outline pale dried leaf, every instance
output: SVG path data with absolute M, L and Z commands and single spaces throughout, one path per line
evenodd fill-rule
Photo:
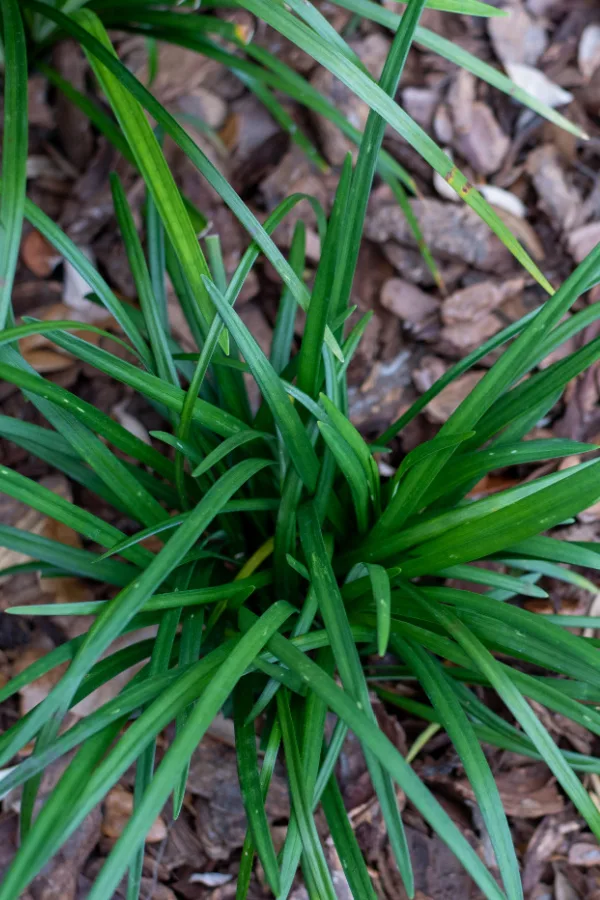
M 107 837 L 115 839 L 120 837 L 132 814 L 134 802 L 133 795 L 119 784 L 109 792 L 104 801 L 104 817 L 102 825 L 102 831 Z M 145 838 L 145 843 L 159 843 L 167 837 L 167 829 L 164 821 L 159 815 L 153 823 Z
M 479 185 L 478 190 L 492 206 L 507 212 L 520 219 L 525 219 L 527 211 L 526 207 L 522 200 L 515 194 L 509 191 L 494 185 Z
M 584 30 L 582 34 L 578 49 L 578 65 L 581 72 L 586 79 L 590 79 L 595 72 L 600 66 L 600 24 L 589 24 Z
M 508 74 L 518 87 L 526 90 L 538 100 L 553 108 L 569 103 L 573 100 L 573 95 L 552 81 L 541 71 L 529 65 L 522 63 L 507 63 L 505 67 Z
M 23 239 L 21 246 L 21 256 L 26 266 L 38 277 L 44 278 L 48 277 L 60 262 L 62 257 L 40 232 L 34 229 L 27 233 Z

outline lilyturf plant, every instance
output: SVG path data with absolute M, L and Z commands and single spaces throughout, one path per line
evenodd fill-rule
M 600 735 L 599 642 L 571 630 L 598 625 L 594 617 L 537 616 L 520 605 L 561 580 L 596 595 L 596 585 L 579 571 L 600 569 L 597 544 L 557 539 L 552 530 L 600 499 L 600 464 L 594 445 L 559 439 L 525 439 L 574 379 L 600 358 L 600 337 L 540 369 L 543 359 L 598 318 L 598 303 L 567 315 L 577 300 L 600 281 L 600 248 L 596 248 L 561 286 L 552 286 L 478 191 L 394 99 L 412 42 L 452 60 L 562 127 L 579 133 L 575 126 L 513 85 L 503 74 L 418 24 L 423 8 L 490 17 L 502 12 L 477 0 L 411 0 L 393 12 L 370 0 L 336 0 L 337 5 L 388 28 L 394 37 L 380 80 L 375 82 L 346 41 L 308 0 L 204 0 L 200 6 L 151 2 L 1 0 L 4 113 L 0 227 L 0 378 L 17 387 L 48 427 L 1 415 L 0 434 L 106 501 L 130 534 L 19 473 L 0 465 L 0 491 L 74 530 L 84 540 L 83 550 L 1 524 L 0 545 L 27 554 L 33 561 L 0 574 L 33 569 L 48 578 L 69 575 L 98 582 L 105 600 L 10 608 L 10 614 L 94 616 L 92 628 L 33 663 L 0 690 L 3 702 L 41 676 L 68 665 L 47 697 L 0 736 L 1 792 L 20 788 L 20 847 L 0 887 L 0 900 L 15 900 L 131 766 L 135 765 L 134 812 L 88 894 L 91 900 L 110 898 L 127 872 L 127 898 L 139 897 L 146 832 L 171 797 L 174 817 L 182 812 L 190 758 L 220 710 L 232 718 L 248 830 L 239 865 L 237 898 L 247 897 L 257 857 L 274 897 L 287 898 L 299 870 L 310 897 L 333 900 L 336 892 L 313 812 L 321 807 L 352 893 L 359 900 L 378 897 L 343 803 L 335 765 L 349 730 L 361 745 L 405 891 L 414 897 L 414 880 L 397 792 L 399 788 L 490 900 L 523 897 L 516 850 L 484 747 L 498 747 L 544 762 L 593 834 L 600 838 L 600 813 L 587 789 L 586 775 L 600 772 L 600 760 L 556 745 L 530 701 Z M 352 287 L 369 194 L 376 176 L 388 182 L 409 217 L 412 179 L 381 146 L 388 125 L 409 142 L 479 215 L 549 295 L 538 309 L 501 331 L 453 367 L 377 439 L 368 444 L 348 418 L 347 371 L 369 317 L 350 327 Z M 118 59 L 106 28 L 144 34 L 156 62 L 156 41 L 170 41 L 222 62 L 244 81 L 318 166 L 325 165 L 310 137 L 296 128 L 274 90 L 333 120 L 359 148 L 342 166 L 331 210 L 302 195 L 290 196 L 261 224 L 178 121 Z M 119 298 L 79 248 L 26 195 L 27 77 L 34 68 L 72 99 L 137 170 L 146 184 L 148 229 L 140 236 L 121 181 L 112 177 L 114 212 L 136 287 L 135 303 Z M 428 788 L 376 723 L 374 695 L 447 733 L 469 781 L 496 859 L 490 871 Z M 11 298 L 24 219 L 31 223 L 87 281 L 89 296 L 116 320 L 116 335 L 77 321 L 14 321 Z M 99 409 L 34 371 L 20 354 L 18 340 L 37 334 L 145 398 L 165 422 L 147 444 Z M 221 13 L 225 8 L 244 9 L 311 55 L 371 107 L 364 133 L 358 133 L 320 93 Z M 177 187 L 152 124 L 175 141 L 248 232 L 248 246 L 235 272 L 225 273 L 218 234 L 199 239 L 203 219 Z M 433 398 L 494 350 L 499 357 L 433 439 L 406 454 L 392 477 L 381 475 L 378 460 Z M 268 259 L 282 281 L 271 352 L 267 357 L 235 311 L 236 298 L 260 258 Z M 46 61 L 51 44 L 65 35 L 80 42 L 104 106 L 66 82 Z M 299 221 L 288 256 L 277 247 L 277 228 L 299 203 L 309 201 L 318 215 L 322 254 L 310 286 L 305 276 L 305 227 Z M 577 456 L 580 462 L 480 499 L 470 499 L 471 488 L 490 471 Z M 284 846 L 277 854 L 263 803 L 278 760 L 286 762 L 291 811 Z M 136 673 L 117 696 L 64 730 L 69 710 L 92 691 L 136 665 Z M 185 354 L 170 332 L 164 289 L 166 268 L 198 350 Z M 69 761 L 54 789 L 38 803 L 42 772 L 64 756 Z M 81 338 L 86 331 L 101 333 L 118 354 Z M 170 724 L 173 739 L 158 761 L 156 740 Z M 251 409 L 246 379 L 259 386 L 261 405 Z M 307 313 L 301 339 L 295 338 L 298 309 Z M 503 716 L 481 701 L 496 692 Z M 140 639 L 114 650 L 117 637 L 138 634 Z M 476 586 L 473 591 L 448 586 L 449 579 Z

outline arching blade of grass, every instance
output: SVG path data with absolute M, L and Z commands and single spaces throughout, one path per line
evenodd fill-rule
M 265 0 L 240 0 L 241 4 L 308 53 L 338 78 L 387 122 L 431 165 L 494 232 L 526 270 L 551 294 L 553 289 L 539 269 L 479 192 L 474 189 L 449 158 L 421 128 L 373 81 L 333 47 L 279 6 L 274 6 Z
M 265 802 L 268 791 L 275 768 L 281 740 L 281 731 L 278 720 L 275 719 L 270 731 L 260 772 L 260 786 L 262 802 Z M 250 831 L 248 831 L 243 846 L 237 883 L 236 900 L 245 900 L 250 886 L 254 856 L 254 845 Z
M 234 690 L 234 715 L 238 771 L 240 786 L 253 843 L 264 869 L 267 880 L 275 895 L 279 893 L 280 886 L 279 871 L 276 855 L 265 810 L 258 765 L 258 757 L 256 747 L 256 737 L 253 721 L 246 721 L 251 707 L 251 699 L 242 681 Z
M 1 0 L 0 11 L 2 19 L 4 40 L 4 117 L 2 153 L 2 191 L 0 199 L 0 330 L 12 322 L 11 297 L 21 238 L 26 186 L 26 169 L 28 150 L 28 108 L 26 43 L 22 20 L 16 0 Z
M 334 774 L 332 775 L 322 795 L 322 805 L 335 846 L 353 897 L 359 897 L 363 900 L 376 900 L 377 897 L 354 831 L 349 821 L 340 790 Z
M 90 900 L 99 900 L 113 893 L 134 850 L 141 844 L 150 825 L 162 807 L 177 780 L 182 767 L 195 749 L 214 718 L 245 670 L 269 639 L 293 612 L 293 608 L 279 601 L 272 606 L 242 638 L 207 686 L 190 715 L 186 724 L 174 740 L 162 761 L 138 809 L 130 819 L 90 892 Z M 105 791 L 102 781 L 103 769 L 109 769 L 106 760 L 91 780 L 84 799 L 86 805 L 77 817 L 80 821 L 84 815 L 103 795 Z M 119 755 L 122 745 L 122 741 L 115 751 Z M 114 770 L 114 762 L 109 771 Z
M 348 221 L 341 237 L 334 281 L 332 303 L 334 314 L 342 312 L 349 304 L 369 198 L 387 122 L 376 110 L 370 109 L 364 133 L 361 140 L 352 185 L 351 205 L 348 210 Z M 425 0 L 413 0 L 399 23 L 379 81 L 379 88 L 391 98 L 395 96 Z
M 539 719 L 498 663 L 484 646 L 457 617 L 439 604 L 434 604 L 429 607 L 437 620 L 449 634 L 453 636 L 477 667 L 490 681 L 499 695 L 533 742 L 565 791 L 583 816 L 594 833 L 600 837 L 600 814 L 579 780 L 567 764 Z M 418 606 L 429 603 L 422 596 L 417 588 L 406 585 L 405 590 Z
M 156 120 L 181 148 L 219 194 L 264 253 L 304 309 L 308 306 L 309 298 L 307 290 L 260 224 L 221 174 L 194 143 L 181 126 L 121 63 L 114 55 L 88 32 L 70 18 L 36 0 L 24 0 L 24 5 L 48 17 L 75 38 L 99 60 L 103 67 L 113 74 L 118 80 Z M 327 339 L 333 351 L 340 353 L 336 343 L 330 334 Z
M 515 596 L 524 596 L 540 598 L 548 598 L 548 593 L 536 585 L 524 580 L 503 573 L 474 566 L 457 564 L 440 570 L 435 574 L 441 577 L 461 580 L 476 584 L 485 585 L 499 589 L 513 591 Z
M 514 381 L 515 373 L 526 371 L 526 363 L 537 351 L 539 344 L 558 323 L 573 304 L 592 278 L 600 278 L 600 245 L 584 261 L 558 291 L 527 324 L 521 335 L 504 353 L 442 427 L 439 434 L 444 435 L 471 430 L 483 415 Z M 454 452 L 451 447 L 419 463 L 410 471 L 382 516 L 375 530 L 375 535 L 384 533 L 391 528 L 398 528 L 420 505 L 424 492 Z
M 267 645 L 283 664 L 308 681 L 313 691 L 346 723 L 386 770 L 397 782 L 444 842 L 451 848 L 489 900 L 506 900 L 505 896 L 471 847 L 454 824 L 389 740 L 346 693 L 311 660 L 280 635 L 275 635 Z M 242 610 L 240 616 L 242 623 L 249 623 L 255 620 L 250 611 Z
M 208 491 L 187 520 L 169 542 L 140 575 L 109 604 L 99 617 L 63 679 L 35 710 L 28 728 L 20 737 L 26 743 L 46 722 L 53 721 L 58 726 L 72 695 L 91 666 L 117 636 L 193 545 L 198 537 L 218 514 L 222 506 L 244 483 L 266 465 L 265 461 L 246 460 L 232 469 Z M 7 760 L 24 744 L 14 747 L 10 746 L 7 751 Z
M 352 175 L 352 159 L 348 153 L 342 168 L 325 237 L 322 243 L 321 252 L 306 318 L 297 364 L 297 388 L 314 399 L 320 387 L 322 349 L 327 323 L 332 318 L 335 311 L 331 306 L 331 290 L 333 281 L 340 238 L 347 224 L 346 219 Z
M 42 564 L 47 563 L 68 574 L 105 582 L 112 585 L 123 587 L 129 583 L 136 574 L 137 569 L 125 563 L 111 560 L 100 563 L 98 555 L 89 551 L 69 546 L 54 540 L 9 526 L 0 525 L 0 546 L 30 556 Z
M 179 387 L 166 383 L 156 376 L 144 371 L 106 351 L 89 343 L 66 334 L 53 333 L 54 342 L 80 359 L 89 363 L 99 370 L 132 387 L 153 400 L 178 413 L 182 410 L 186 393 Z M 246 429 L 246 425 L 234 416 L 214 405 L 196 398 L 192 411 L 192 418 L 200 424 L 225 437 Z M 78 410 L 74 410 L 73 415 L 77 414 Z
M 333 455 L 338 466 L 347 482 L 351 492 L 354 510 L 359 534 L 365 534 L 368 527 L 370 515 L 369 487 L 358 458 L 351 447 L 329 423 L 319 422 L 319 430 L 327 446 Z
M 288 400 L 280 380 L 254 338 L 244 326 L 236 312 L 232 309 L 214 285 L 207 282 L 207 287 L 220 316 L 246 359 L 266 401 L 269 405 L 276 421 L 289 454 L 299 475 L 310 490 L 315 488 L 319 465 L 316 455 L 296 410 Z
M 375 721 L 357 649 L 352 636 L 342 598 L 327 554 L 315 508 L 310 504 L 300 508 L 298 516 L 298 524 L 301 542 L 308 565 L 311 581 L 331 643 L 333 653 L 344 689 L 353 699 L 359 709 L 364 709 L 370 719 Z M 414 890 L 413 874 L 405 835 L 393 785 L 385 770 L 370 752 L 370 748 L 364 748 L 367 765 L 382 809 L 394 855 L 409 896 Z
M 141 750 L 171 719 L 181 707 L 199 696 L 219 665 L 223 664 L 236 645 L 236 640 L 225 643 L 187 672 L 178 677 L 163 676 L 167 689 L 157 692 L 155 703 L 128 730 L 126 734 L 104 761 L 103 767 L 90 775 L 94 768 L 88 764 L 86 785 L 80 785 L 77 794 L 73 794 L 72 786 L 73 766 L 78 769 L 77 759 L 70 765 L 42 808 L 17 858 L 7 873 L 0 888 L 0 897 L 4 900 L 17 900 L 24 886 L 44 865 L 78 823 L 74 819 L 84 802 L 86 792 L 93 786 L 92 777 L 107 783 L 107 790 L 136 758 Z M 128 712 L 138 707 L 141 699 L 150 698 L 160 683 L 143 680 L 136 686 L 126 688 L 123 694 L 72 729 L 59 737 L 55 743 L 44 751 L 47 757 L 40 755 L 40 759 L 52 758 L 85 740 L 79 754 L 86 758 L 90 736 L 102 735 L 108 726 L 121 718 L 122 711 Z M 15 781 L 32 775 L 38 770 L 36 757 L 30 757 L 23 768 L 15 770 L 11 775 Z M 78 806 L 74 809 L 73 796 L 78 796 Z M 65 815 L 65 809 L 70 809 L 71 816 Z
M 435 9 L 452 13 L 485 17 L 504 17 L 508 14 L 507 10 L 492 6 L 479 0 L 428 0 L 424 5 L 428 8 Z M 399 4 L 406 5 L 410 0 L 398 0 Z
M 559 127 L 579 137 L 587 137 L 580 128 L 561 114 L 518 86 L 509 78 L 492 66 L 482 61 L 455 43 L 423 27 L 418 27 L 415 36 L 415 41 L 426 49 L 434 52 L 464 69 L 518 101 Z M 401 17 L 391 10 L 369 0 L 332 0 L 337 5 L 395 31 Z
M 394 640 L 394 651 L 406 661 L 417 675 L 439 716 L 440 720 L 455 746 L 473 790 L 495 852 L 496 859 L 509 900 L 522 900 L 523 892 L 518 864 L 508 823 L 503 810 L 502 801 L 492 773 L 467 716 L 457 699 L 453 688 L 440 664 L 418 645 L 396 636 Z
M 442 496 L 451 492 L 462 483 L 476 478 L 480 479 L 487 473 L 504 467 L 544 461 L 597 451 L 598 445 L 560 439 L 539 439 L 500 445 L 496 448 L 486 449 L 463 454 L 452 459 L 446 466 L 443 472 L 431 485 L 423 500 L 425 506 Z
M 75 269 L 90 287 L 90 291 L 97 295 L 103 304 L 115 318 L 145 363 L 149 364 L 151 358 L 146 343 L 131 317 L 125 304 L 118 300 L 105 281 L 83 253 L 59 227 L 38 207 L 26 198 L 24 208 L 24 216 Z
M 284 287 L 282 291 L 273 334 L 269 361 L 279 376 L 290 362 L 297 308 L 296 301 L 288 288 Z M 300 218 L 295 225 L 289 255 L 289 263 L 300 279 L 303 276 L 306 252 L 306 226 Z
M 83 509 L 42 485 L 4 466 L 0 466 L 0 487 L 3 493 L 58 521 L 93 541 L 106 545 L 122 540 L 124 536 L 121 531 L 97 516 Z M 146 565 L 152 560 L 152 555 L 145 548 L 137 547 L 126 552 L 124 556 L 140 567 Z M 163 517 L 165 512 L 161 510 Z
M 111 173 L 111 187 L 115 212 L 130 265 L 150 342 L 155 362 L 155 371 L 161 378 L 179 387 L 179 381 L 167 341 L 163 316 L 158 304 L 150 274 L 148 270 L 129 204 L 121 183 L 116 173 Z
M 272 436 L 266 433 L 255 431 L 249 431 L 245 432 L 241 432 L 226 439 L 206 457 L 203 461 L 192 473 L 194 477 L 198 477 L 207 472 L 230 454 L 240 447 L 252 441 L 259 439 L 267 441 L 272 441 Z
M 534 495 L 491 513 L 489 517 L 456 528 L 446 538 L 440 537 L 419 547 L 419 559 L 407 560 L 403 566 L 403 574 L 409 577 L 427 572 L 437 571 L 437 566 L 444 567 L 449 562 L 453 564 L 482 558 L 503 549 L 508 543 L 529 537 L 558 524 L 566 518 L 586 508 L 600 497 L 600 484 L 598 478 L 598 461 L 593 461 L 574 471 L 571 478 L 554 482 L 551 487 L 540 490 Z
M 306 787 L 304 782 L 302 761 L 300 755 L 295 727 L 291 712 L 287 691 L 281 690 L 277 695 L 278 719 L 282 733 L 293 807 L 303 848 L 303 853 L 306 865 L 306 875 L 311 878 L 317 896 L 326 900 L 335 900 L 336 895 L 316 828 L 311 812 L 310 799 L 306 794 Z

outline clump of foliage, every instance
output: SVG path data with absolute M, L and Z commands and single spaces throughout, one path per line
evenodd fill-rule
M 395 31 L 380 83 L 373 81 L 346 43 L 307 0 L 204 1 L 201 10 L 173 10 L 167 2 L 92 3 L 1 0 L 5 108 L 0 221 L 0 377 L 17 386 L 47 420 L 49 429 L 0 416 L 0 433 L 88 488 L 140 526 L 133 537 L 12 470 L 0 466 L 0 490 L 73 529 L 103 554 L 0 525 L 0 544 L 28 554 L 45 577 L 75 575 L 104 583 L 112 600 L 11 609 L 14 615 L 95 615 L 90 632 L 55 649 L 0 689 L 0 701 L 67 661 L 69 666 L 47 698 L 0 736 L 0 765 L 5 766 L 32 740 L 34 752 L 3 773 L 3 791 L 22 785 L 20 849 L 0 888 L 0 900 L 15 900 L 129 767 L 136 763 L 135 811 L 92 888 L 90 900 L 109 898 L 128 870 L 128 898 L 138 897 L 145 832 L 172 794 L 175 816 L 181 811 L 190 756 L 223 706 L 234 717 L 240 781 L 249 824 L 236 895 L 246 897 L 256 853 L 275 896 L 286 898 L 300 864 L 311 898 L 336 897 L 312 813 L 321 804 L 355 898 L 376 896 L 342 802 L 334 766 L 349 728 L 361 743 L 406 891 L 414 895 L 411 865 L 395 792 L 397 784 L 491 900 L 522 898 L 516 852 L 482 742 L 544 761 L 593 832 L 600 837 L 600 816 L 580 777 L 600 770 L 600 760 L 559 748 L 529 704 L 531 699 L 600 735 L 598 641 L 574 635 L 565 626 L 593 624 L 595 620 L 535 616 L 511 600 L 546 595 L 538 583 L 544 575 L 596 590 L 575 568 L 600 569 L 597 546 L 541 535 L 600 498 L 600 460 L 592 459 L 473 502 L 466 497 L 478 478 L 503 466 L 589 454 L 597 447 L 564 440 L 525 440 L 526 435 L 556 402 L 566 384 L 600 358 L 600 338 L 541 370 L 538 363 L 600 315 L 595 305 L 564 318 L 577 299 L 600 280 L 600 248 L 588 257 L 556 293 L 479 193 L 393 99 L 413 39 L 506 90 L 512 85 L 500 74 L 417 24 L 424 6 L 485 16 L 499 11 L 474 0 L 411 0 L 401 17 L 368 0 L 337 0 L 338 4 Z M 550 295 L 543 307 L 502 331 L 450 370 L 374 443 L 368 445 L 348 419 L 346 371 L 368 319 L 347 330 L 351 289 L 368 197 L 376 171 L 392 185 L 403 208 L 412 180 L 380 147 L 387 123 L 404 136 L 486 221 Z M 105 25 L 172 41 L 223 61 L 280 117 L 274 86 L 333 119 L 358 142 L 358 157 L 344 164 L 330 216 L 317 207 L 323 250 L 311 291 L 304 282 L 304 230 L 298 222 L 288 260 L 277 248 L 271 235 L 303 196 L 287 198 L 262 227 L 177 121 L 122 64 L 113 50 Z M 136 285 L 139 307 L 121 301 L 72 241 L 26 197 L 28 41 L 35 64 L 79 105 L 140 172 L 147 186 L 148 235 L 145 251 L 118 178 L 112 181 L 115 213 Z M 394 654 L 385 678 L 408 679 L 422 688 L 421 702 L 380 688 L 383 698 L 446 730 L 464 766 L 495 852 L 502 888 L 375 720 L 369 694 L 369 660 L 376 654 Z M 10 300 L 24 216 L 85 277 L 93 297 L 117 319 L 132 363 L 71 333 L 98 329 L 72 321 L 14 323 Z M 143 395 L 165 418 L 150 447 L 103 413 L 34 371 L 17 351 L 18 339 L 39 332 L 76 357 Z M 215 14 L 214 9 L 233 5 L 249 10 L 327 67 L 372 108 L 362 136 L 302 79 Z M 250 236 L 248 250 L 228 281 L 216 237 L 198 242 L 198 217 L 174 181 L 146 114 L 177 143 L 238 217 Z M 408 454 L 393 477 L 382 479 L 374 457 L 448 384 L 497 347 L 503 353 L 434 438 Z M 269 359 L 234 311 L 236 298 L 261 254 L 281 276 L 283 290 Z M 48 45 L 62 34 L 79 40 L 114 118 L 75 91 L 42 61 Z M 283 851 L 275 853 L 263 802 L 277 758 L 286 759 L 292 814 Z M 102 684 L 138 663 L 144 665 L 115 699 L 62 732 L 67 710 Z M 198 346 L 197 354 L 184 354 L 169 333 L 164 292 L 164 261 Z M 40 809 L 35 802 L 43 769 L 75 749 L 76 753 Z M 517 725 L 483 705 L 472 686 L 493 688 Z M 157 635 L 111 652 L 116 637 L 154 625 Z M 155 739 L 173 721 L 177 734 L 157 766 Z M 263 398 L 257 413 L 251 413 L 243 374 L 253 377 Z M 512 89 L 539 113 L 576 131 L 562 116 Z M 483 594 L 447 587 L 448 577 L 488 587 Z M 307 320 L 297 353 L 293 327 L 299 306 Z M 254 723 L 261 716 L 264 756 L 257 755 Z M 318 161 L 318 151 L 296 130 L 293 137 Z M 142 546 L 149 535 L 164 542 L 159 553 Z M 328 712 L 337 720 L 329 741 L 324 728 Z M 492 570 L 473 565 L 486 559 L 501 563 Z

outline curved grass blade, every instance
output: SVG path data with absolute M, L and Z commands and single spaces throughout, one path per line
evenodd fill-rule
M 112 560 L 100 563 L 97 554 L 67 545 L 54 540 L 9 526 L 0 525 L 0 546 L 22 553 L 40 561 L 55 566 L 62 572 L 123 587 L 130 582 L 138 570 L 134 567 L 125 563 Z
M 114 208 L 136 289 L 155 362 L 156 372 L 162 379 L 178 387 L 179 381 L 166 338 L 165 324 L 158 304 L 150 274 L 148 270 L 129 204 L 121 183 L 116 173 L 111 173 L 110 180 Z
M 90 287 L 90 291 L 97 295 L 103 304 L 117 321 L 147 366 L 151 360 L 147 345 L 129 313 L 125 304 L 117 299 L 105 281 L 85 255 L 51 219 L 29 200 L 25 199 L 24 216 L 76 270 Z
M 317 665 L 282 636 L 277 634 L 267 644 L 268 649 L 285 665 L 310 684 L 311 688 L 349 727 L 402 788 L 412 802 L 457 857 L 489 900 L 507 900 L 492 877 L 458 829 L 396 749 L 380 730 L 345 692 Z M 252 614 L 246 610 L 240 610 L 241 623 L 254 621 Z
M 151 399 L 178 413 L 182 411 L 185 393 L 182 389 L 164 382 L 160 378 L 141 370 L 129 363 L 111 354 L 80 339 L 64 334 L 54 334 L 53 338 L 54 342 L 82 360 L 138 391 Z M 205 427 L 225 437 L 247 428 L 240 420 L 225 411 L 203 400 L 196 399 L 193 407 L 192 418 Z
M 394 649 L 412 668 L 430 699 L 444 728 L 448 733 L 464 766 L 466 775 L 472 787 L 495 852 L 496 859 L 509 900 L 522 900 L 523 894 L 518 864 L 513 844 L 513 840 L 503 808 L 502 801 L 492 773 L 467 716 L 457 699 L 453 686 L 445 674 L 443 668 L 433 657 L 412 641 L 395 636 L 393 640 Z
M 536 354 L 539 344 L 558 323 L 593 277 L 600 277 L 600 244 L 581 264 L 553 297 L 549 299 L 536 316 L 530 319 L 519 337 L 486 374 L 440 429 L 440 435 L 444 435 L 471 430 L 484 414 L 514 381 L 516 375 L 527 370 L 527 360 Z M 429 457 L 413 468 L 407 475 L 376 526 L 373 535 L 379 537 L 389 529 L 399 527 L 420 505 L 424 492 L 454 452 L 453 448 L 447 448 L 434 456 Z
M 178 189 L 156 138 L 139 103 L 113 73 L 105 68 L 92 52 L 84 44 L 83 49 L 119 123 L 182 267 L 208 327 L 215 316 L 201 277 L 211 275 Z M 116 54 L 100 19 L 88 10 L 79 10 L 74 18 L 116 58 Z
M 332 306 L 334 314 L 342 312 L 349 304 L 359 252 L 368 202 L 386 127 L 386 121 L 375 109 L 371 107 L 360 145 L 352 185 L 352 194 L 348 211 L 346 227 L 341 236 L 333 288 Z M 412 0 L 398 24 L 391 48 L 385 62 L 379 84 L 380 90 L 391 98 L 395 96 L 425 0 Z M 402 190 L 399 186 L 399 198 L 403 199 Z
M 423 500 L 425 506 L 455 489 L 465 482 L 480 478 L 491 471 L 499 470 L 507 466 L 513 466 L 572 456 L 597 451 L 598 445 L 559 439 L 539 439 L 503 444 L 487 449 L 462 454 L 457 458 L 450 460 L 443 472 L 431 485 Z
M 20 12 L 16 0 L 1 0 L 0 11 L 2 17 L 4 41 L 4 106 L 2 168 L 2 190 L 0 206 L 0 330 L 12 322 L 11 297 L 21 238 L 27 175 L 26 170 L 28 151 L 28 105 L 26 40 Z
M 309 54 L 332 73 L 376 112 L 419 152 L 422 157 L 453 187 L 458 194 L 492 230 L 520 263 L 549 293 L 553 293 L 552 287 L 537 266 L 479 192 L 473 189 L 466 179 L 449 158 L 421 128 L 367 75 L 327 42 L 296 19 L 282 7 L 270 5 L 267 0 L 239 0 L 242 5 Z
M 333 455 L 350 488 L 359 534 L 365 534 L 368 528 L 370 507 L 369 500 L 369 486 L 358 458 L 351 447 L 332 426 L 324 422 L 318 422 L 319 430 L 327 446 Z
M 309 298 L 307 289 L 294 272 L 258 221 L 241 200 L 226 180 L 194 143 L 181 126 L 141 84 L 102 44 L 70 18 L 36 0 L 24 0 L 24 5 L 48 17 L 92 52 L 102 65 L 117 77 L 124 86 L 141 104 L 173 139 L 215 189 L 268 259 L 303 308 L 308 306 Z M 333 351 L 340 351 L 330 334 L 327 339 Z
M 462 68 L 511 97 L 562 129 L 582 138 L 588 137 L 577 125 L 555 110 L 515 84 L 512 80 L 492 66 L 482 61 L 455 43 L 424 27 L 418 27 L 415 34 L 415 42 Z M 401 18 L 398 14 L 369 0 L 334 0 L 335 5 L 342 7 L 395 31 Z
M 300 477 L 309 490 L 314 490 L 317 479 L 319 464 L 314 450 L 296 410 L 289 401 L 280 380 L 254 338 L 245 327 L 238 316 L 215 286 L 207 281 L 206 285 L 219 314 L 245 358 L 275 419 L 291 459 Z
M 516 597 L 520 595 L 544 599 L 548 597 L 548 593 L 536 585 L 518 578 L 495 571 L 472 566 L 459 564 L 447 567 L 438 571 L 436 574 L 444 578 L 457 579 L 478 584 L 485 585 L 503 590 L 513 591 Z
M 273 436 L 263 432 L 253 431 L 240 432 L 228 438 L 212 451 L 206 457 L 192 473 L 193 477 L 199 477 L 207 472 L 218 463 L 229 455 L 235 450 L 256 439 L 262 439 L 268 442 L 273 441 Z
M 181 769 L 196 747 L 212 721 L 243 673 L 270 638 L 293 612 L 293 608 L 282 602 L 274 604 L 242 638 L 226 660 L 222 663 L 195 706 L 186 724 L 174 740 L 157 770 L 151 784 L 137 810 L 131 818 L 95 882 L 90 893 L 90 900 L 99 900 L 113 893 L 132 854 L 142 843 L 149 826 L 161 809 L 178 778 Z M 94 806 L 105 792 L 102 782 L 103 770 L 107 770 L 110 757 L 95 772 L 85 793 L 85 811 Z M 76 817 L 80 822 L 83 817 L 81 809 Z M 114 762 L 109 770 L 113 779 Z
M 328 317 L 331 319 L 331 292 L 335 270 L 340 239 L 347 224 L 346 218 L 352 175 L 352 158 L 348 153 L 341 171 L 325 237 L 322 243 L 321 253 L 306 318 L 297 364 L 297 388 L 313 398 L 317 395 L 322 377 L 321 357 Z
M 502 550 L 510 543 L 536 535 L 541 531 L 557 525 L 566 518 L 576 514 L 595 502 L 600 496 L 600 485 L 597 474 L 598 461 L 592 461 L 577 469 L 565 470 L 573 473 L 570 478 L 557 480 L 549 487 L 544 487 L 534 495 L 502 507 L 488 517 L 458 527 L 445 537 L 437 538 L 420 546 L 418 559 L 406 561 L 402 566 L 404 576 L 409 577 L 434 571 L 450 562 L 454 564 L 482 558 L 492 553 Z
M 566 762 L 539 719 L 508 676 L 485 647 L 457 617 L 438 603 L 428 606 L 435 618 L 466 652 L 474 664 L 489 680 L 503 701 L 528 735 L 564 789 L 595 834 L 600 837 L 600 813 L 576 776 Z M 413 586 L 406 585 L 405 589 L 409 595 L 420 607 L 428 602 L 423 599 L 420 591 Z
M 326 550 L 316 511 L 312 503 L 301 507 L 298 514 L 298 526 L 302 545 L 311 577 L 311 583 L 316 595 L 323 620 L 331 642 L 331 646 L 342 684 L 359 709 L 363 709 L 373 722 L 375 717 L 372 709 L 364 676 L 340 592 Z M 393 785 L 385 769 L 365 746 L 365 758 L 387 827 L 390 841 L 403 881 L 409 895 L 414 891 L 414 879 L 404 830 Z
M 301 840 L 306 867 L 318 896 L 324 900 L 335 900 L 336 895 L 311 811 L 310 800 L 307 796 L 305 781 L 306 776 L 300 755 L 297 738 L 287 693 L 284 689 L 277 693 L 278 719 L 282 734 L 287 766 L 287 771 L 293 808 Z
M 52 722 L 57 726 L 79 684 L 94 663 L 192 547 L 200 534 L 205 530 L 224 504 L 246 481 L 266 466 L 264 461 L 246 460 L 229 471 L 208 491 L 189 517 L 163 549 L 134 581 L 110 602 L 97 619 L 94 627 L 89 633 L 64 677 L 35 709 L 27 729 L 23 730 L 19 737 L 25 744 L 45 723 Z M 14 747 L 10 745 L 6 752 L 8 760 L 23 744 Z
M 260 773 L 260 786 L 262 803 L 264 804 L 275 768 L 281 740 L 281 731 L 277 718 L 271 728 Z M 237 882 L 236 900 L 245 900 L 250 886 L 254 856 L 254 847 L 250 831 L 248 831 L 243 846 Z
M 263 792 L 259 775 L 255 733 L 253 721 L 248 721 L 247 717 L 251 707 L 251 697 L 241 681 L 234 691 L 234 716 L 237 762 L 240 787 L 248 821 L 248 826 L 252 841 L 264 869 L 267 880 L 276 896 L 280 889 L 279 869 L 264 805 Z

